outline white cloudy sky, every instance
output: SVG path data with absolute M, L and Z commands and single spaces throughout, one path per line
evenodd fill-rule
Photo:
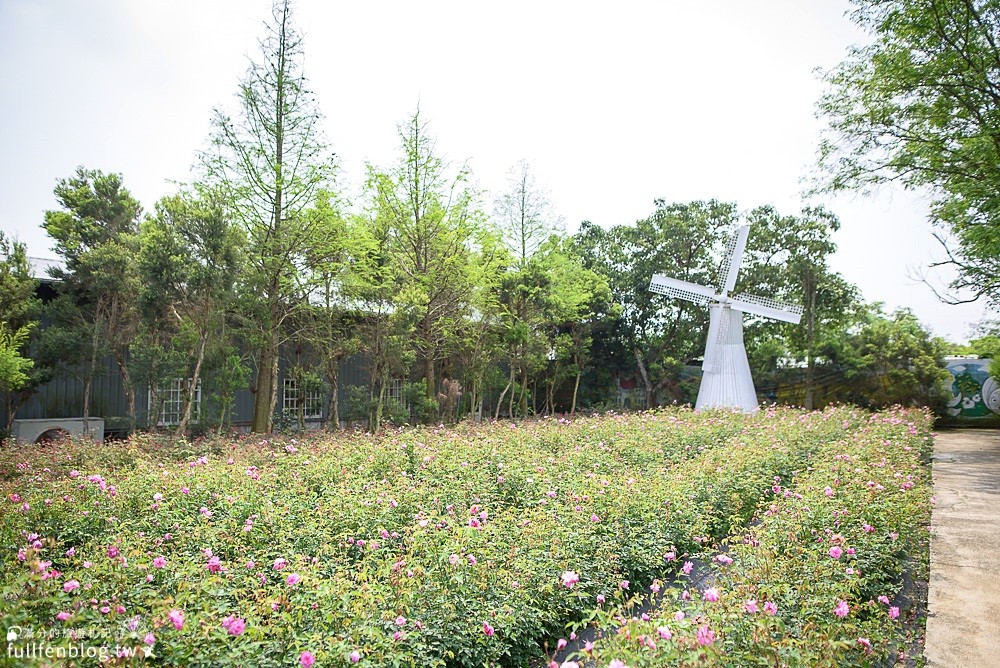
M 813 70 L 835 66 L 850 45 L 866 39 L 847 19 L 847 0 L 678 0 L 609 2 L 520 0 L 500 2 L 377 0 L 348 2 L 299 0 L 296 19 L 306 35 L 306 70 L 326 118 L 326 134 L 340 158 L 348 192 L 357 192 L 365 161 L 386 165 L 396 157 L 396 126 L 419 106 L 449 161 L 469 164 L 483 189 L 502 190 L 507 169 L 520 159 L 528 160 L 572 232 L 582 219 L 609 226 L 648 216 L 657 196 L 672 201 L 717 198 L 748 208 L 768 203 L 789 214 L 802 208 L 802 179 L 812 169 L 821 123 L 813 114 L 821 86 Z M 230 106 L 271 4 L 267 0 L 0 0 L 0 141 L 5 159 L 0 162 L 0 227 L 26 242 L 32 255 L 52 256 L 40 224 L 44 210 L 55 207 L 52 186 L 80 165 L 123 173 L 127 186 L 146 208 L 173 189 L 169 181 L 187 179 L 196 151 L 206 143 L 212 108 Z M 876 198 L 842 197 L 815 200 L 841 216 L 834 265 L 870 299 L 912 308 L 937 334 L 963 341 L 984 314 L 983 306 L 946 306 L 913 276 L 938 253 L 920 196 L 888 191 Z

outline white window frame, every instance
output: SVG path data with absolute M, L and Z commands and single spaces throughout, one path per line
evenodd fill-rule
M 161 402 L 159 415 L 156 425 L 160 427 L 174 426 L 179 425 L 184 405 L 184 399 L 187 389 L 187 385 L 191 379 L 175 378 L 160 385 L 158 392 Z M 194 398 L 192 403 L 190 424 L 197 424 L 200 420 L 202 396 L 202 379 L 199 377 L 195 390 Z M 153 394 L 150 389 L 147 402 L 148 410 L 152 410 Z
M 405 406 L 403 390 L 404 388 L 404 383 L 402 379 L 391 379 L 386 389 L 386 397 L 387 401 L 394 401 L 400 405 Z
M 283 378 L 282 407 L 283 411 L 296 415 L 298 414 L 299 392 L 295 378 Z M 319 389 L 306 393 L 303 404 L 303 418 L 308 419 L 317 419 L 323 417 L 323 393 Z

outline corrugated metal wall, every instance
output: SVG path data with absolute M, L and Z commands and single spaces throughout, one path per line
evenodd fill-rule
M 78 417 L 83 415 L 83 384 L 78 378 L 65 373 L 42 387 L 18 409 L 16 417 L 22 419 L 32 419 Z M 127 412 L 125 394 L 119 369 L 113 358 L 109 356 L 101 362 L 92 384 L 90 414 L 94 417 L 102 417 L 110 421 L 110 428 L 114 431 L 116 421 L 125 422 Z M 339 402 L 343 412 L 350 385 L 368 386 L 368 377 L 364 369 L 364 358 L 359 355 L 341 361 L 339 385 Z M 253 394 L 247 388 L 236 391 L 233 421 L 236 425 L 250 424 L 253 412 Z M 141 425 L 146 424 L 146 415 L 148 408 L 148 389 L 144 386 L 139 386 L 136 395 L 137 422 Z M 289 366 L 283 358 L 279 368 L 279 382 L 278 406 L 280 410 L 282 381 Z M 212 398 L 208 391 L 203 396 L 203 410 L 208 409 Z M 6 400 L 0 404 L 0 413 L 4 417 L 0 427 L 6 423 Z M 322 421 L 327 419 L 327 397 L 324 397 Z M 251 369 L 250 381 L 256 373 Z
M 83 414 L 83 384 L 80 379 L 68 374 L 59 376 L 45 385 L 24 404 L 17 413 L 17 417 L 24 419 L 78 417 Z M 125 416 L 126 412 L 126 403 L 119 370 L 113 358 L 109 356 L 99 364 L 91 387 L 91 415 L 97 417 Z

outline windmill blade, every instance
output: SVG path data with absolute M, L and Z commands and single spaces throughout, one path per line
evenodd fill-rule
M 703 304 L 713 300 L 716 296 L 712 288 L 664 276 L 656 273 L 652 278 L 649 286 L 649 290 L 656 293 Z
M 749 231 L 749 225 L 745 225 L 738 228 L 736 234 L 732 237 L 727 245 L 722 263 L 720 267 L 719 278 L 720 282 L 719 289 L 724 296 L 730 294 L 735 285 L 745 249 Z
M 748 313 L 795 324 L 800 322 L 803 310 L 801 306 L 784 304 L 772 299 L 755 295 L 745 294 L 731 298 L 730 302 L 733 309 Z

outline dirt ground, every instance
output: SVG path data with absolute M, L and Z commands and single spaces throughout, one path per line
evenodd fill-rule
M 966 429 L 941 432 L 936 438 L 933 460 L 933 484 L 936 501 L 932 513 L 930 576 L 926 633 L 925 658 L 927 667 L 1000 667 L 1000 430 Z

